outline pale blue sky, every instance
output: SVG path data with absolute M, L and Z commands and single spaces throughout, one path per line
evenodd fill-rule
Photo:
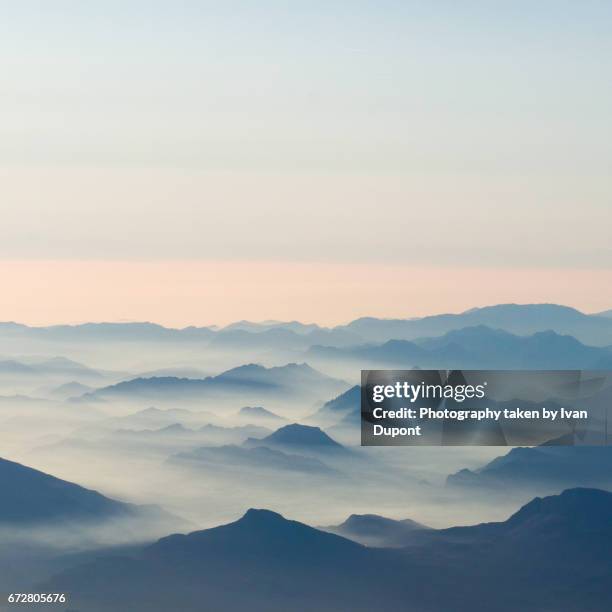
M 1 199 L 0 260 L 223 260 L 435 266 L 530 267 L 612 270 L 612 187 L 609 179 L 612 159 L 612 36 L 612 3 L 605 1 L 454 2 L 442 1 L 181 2 L 0 0 L 0 165 Z

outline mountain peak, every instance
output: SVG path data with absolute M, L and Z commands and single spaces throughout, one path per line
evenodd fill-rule
M 270 442 L 279 444 L 301 446 L 309 446 L 313 445 L 336 448 L 340 448 L 342 446 L 334 440 L 318 427 L 308 426 L 294 423 L 280 428 L 273 433 L 262 440 L 262 442 Z
M 251 418 L 255 418 L 271 420 L 285 420 L 281 416 L 260 406 L 245 406 L 238 411 L 238 416 Z
M 279 513 L 266 509 L 249 508 L 245 513 L 237 522 L 247 522 L 252 525 L 257 524 L 267 524 L 276 523 L 287 520 Z
M 511 312 L 513 311 L 522 312 L 526 311 L 548 313 L 561 313 L 582 316 L 586 316 L 582 312 L 572 307 L 551 303 L 530 303 L 526 304 L 512 303 L 498 304 L 480 307 L 476 307 L 468 310 L 463 313 L 473 313 L 478 312 L 482 313 L 489 312 Z
M 601 526 L 609 526 L 612 519 L 612 493 L 603 490 L 591 488 L 574 488 L 565 490 L 561 494 L 544 497 L 537 497 L 525 505 L 508 519 L 507 524 L 511 526 L 537 525 L 540 529 L 562 523 L 566 524 L 574 530 L 593 530 Z

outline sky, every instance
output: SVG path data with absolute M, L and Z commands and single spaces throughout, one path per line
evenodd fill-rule
M 363 315 L 408 317 L 500 302 L 562 302 L 590 312 L 612 308 L 612 196 L 611 171 L 612 41 L 609 32 L 612 4 L 605 1 L 480 2 L 360 0 L 180 2 L 0 1 L 0 48 L 4 69 L 0 86 L 0 318 L 39 325 L 90 320 L 154 320 L 168 325 L 221 324 L 238 319 L 297 319 L 333 325 Z

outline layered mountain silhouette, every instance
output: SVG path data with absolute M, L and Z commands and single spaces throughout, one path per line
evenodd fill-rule
M 283 450 L 298 450 L 305 452 L 335 454 L 342 453 L 346 450 L 343 446 L 334 440 L 318 427 L 314 427 L 295 423 L 280 428 L 268 436 L 260 439 L 250 438 L 244 444 L 246 447 L 253 448 L 261 446 Z
M 298 321 L 289 321 L 287 322 L 272 320 L 257 322 L 242 320 L 230 324 L 222 328 L 222 331 L 226 331 L 239 330 L 251 332 L 262 332 L 274 329 L 283 329 L 292 331 L 298 334 L 305 335 L 314 331 L 318 331 L 322 329 L 318 324 L 305 324 Z
M 543 330 L 552 330 L 559 334 L 573 336 L 584 343 L 599 346 L 612 345 L 612 322 L 608 317 L 585 314 L 573 308 L 552 304 L 502 304 L 480 308 L 475 308 L 459 314 L 444 314 L 412 319 L 379 319 L 368 317 L 358 319 L 341 328 L 352 332 L 371 342 L 380 342 L 393 339 L 412 340 L 423 337 L 437 336 L 462 328 L 482 325 L 496 329 L 500 329 L 519 335 L 530 335 Z
M 290 397 L 302 395 L 313 397 L 346 388 L 346 383 L 327 376 L 315 370 L 306 364 L 297 364 L 293 363 L 284 366 L 268 368 L 254 364 L 245 365 L 227 371 L 217 376 L 200 379 L 169 377 L 138 378 L 102 388 L 83 396 L 84 399 L 104 399 L 117 397 L 136 398 L 168 398 L 172 399 L 189 398 L 199 399 L 208 396 L 226 395 L 251 396 L 281 396 Z
M 587 446 L 544 445 L 535 447 L 520 447 L 511 449 L 508 453 L 493 460 L 478 470 L 463 469 L 447 477 L 447 485 L 504 492 L 521 491 L 541 491 L 552 492 L 576 485 L 612 488 L 612 446 Z
M 202 609 L 202 601 L 210 608 L 229 612 L 244 610 L 275 612 L 317 610 L 331 611 L 346 610 L 396 612 L 412 609 L 424 612 L 488 610 L 494 612 L 554 610 L 558 612 L 603 612 L 612 606 L 612 594 L 607 579 L 612 569 L 612 493 L 594 489 L 573 489 L 553 497 L 534 499 L 504 522 L 437 530 L 414 529 L 414 542 L 402 549 L 371 549 L 331 533 L 326 533 L 265 510 L 249 510 L 240 520 L 217 528 L 167 537 L 131 556 L 104 557 L 65 571 L 41 588 L 55 592 L 70 591 L 72 605 L 96 612 L 124 609 L 160 612 L 175 609 L 190 612 Z
M 157 429 L 178 423 L 190 427 L 202 426 L 218 418 L 213 414 L 205 411 L 196 411 L 174 408 L 162 409 L 152 406 L 128 415 L 111 419 L 106 423 L 113 429 Z
M 337 329 L 328 329 L 313 325 L 304 325 L 296 322 L 287 324 L 279 323 L 275 325 L 262 325 L 244 322 L 229 326 L 217 332 L 209 345 L 219 349 L 267 349 L 271 348 L 282 349 L 298 349 L 322 343 L 343 346 L 357 344 L 364 340 L 359 336 L 347 330 Z
M 318 428 L 295 424 L 285 426 L 262 438 L 248 437 L 241 446 L 229 445 L 218 447 L 202 447 L 175 455 L 169 460 L 174 463 L 189 463 L 193 465 L 216 464 L 221 469 L 228 466 L 241 467 L 246 470 L 257 468 L 298 471 L 303 472 L 331 474 L 335 471 L 324 462 L 326 458 L 342 457 L 345 451 L 343 447 Z
M 50 389 L 47 394 L 54 399 L 65 399 L 91 392 L 93 388 L 75 381 L 71 381 Z
M 201 447 L 174 455 L 169 459 L 169 463 L 187 465 L 198 468 L 206 466 L 213 466 L 218 470 L 234 469 L 238 468 L 241 471 L 262 470 L 273 471 L 289 471 L 318 474 L 330 474 L 334 471 L 318 459 L 281 451 L 264 446 L 249 447 L 233 445 L 223 445 L 225 446 Z
M 174 341 L 201 341 L 207 339 L 214 333 L 212 329 L 203 327 L 189 327 L 182 329 L 167 328 L 157 324 L 146 322 L 105 323 L 86 323 L 78 325 L 58 325 L 43 327 L 32 327 L 12 322 L 2 322 L 0 326 L 0 335 L 21 338 L 36 338 L 47 341 L 71 342 L 76 341 Z
M 309 420 L 321 424 L 337 423 L 348 414 L 352 414 L 356 411 L 360 413 L 361 390 L 359 385 L 355 385 L 343 393 L 325 403 Z
M 380 345 L 369 345 L 345 348 L 316 346 L 311 348 L 307 354 L 309 359 L 320 360 L 338 360 L 347 359 L 366 366 L 382 366 L 390 368 L 403 368 L 417 366 L 424 368 L 501 369 L 612 369 L 612 351 L 606 348 L 587 346 L 570 336 L 560 335 L 552 331 L 539 332 L 527 337 L 518 336 L 505 331 L 480 325 L 449 332 L 440 337 L 421 339 L 416 341 L 390 340 Z
M 295 424 L 287 425 L 264 437 L 249 437 L 239 446 L 232 444 L 220 446 L 205 446 L 175 454 L 169 459 L 170 463 L 189 465 L 193 467 L 215 465 L 218 470 L 240 468 L 247 471 L 255 469 L 290 471 L 318 474 L 335 474 L 336 470 L 327 464 L 327 460 L 340 459 L 350 452 L 318 428 Z
M 353 514 L 342 523 L 338 525 L 323 527 L 325 531 L 339 535 L 367 546 L 398 548 L 414 542 L 414 530 L 423 530 L 429 528 L 410 519 L 396 520 L 373 514 L 367 514 L 361 515 Z
M 413 340 L 424 337 L 437 336 L 466 327 L 483 325 L 521 335 L 530 335 L 543 330 L 552 330 L 559 334 L 573 336 L 583 343 L 596 346 L 612 345 L 612 320 L 607 311 L 590 315 L 569 307 L 553 304 L 501 304 L 479 308 L 475 308 L 462 313 L 434 315 L 420 318 L 388 319 L 364 317 L 345 325 L 329 328 L 295 322 L 274 322 L 254 323 L 241 321 L 221 329 L 210 327 L 188 327 L 181 329 L 166 328 L 152 323 L 90 323 L 72 326 L 29 327 L 18 323 L 0 323 L 0 338 L 38 340 L 46 342 L 148 342 L 195 343 L 213 348 L 304 349 L 314 345 L 345 347 L 371 342 L 380 343 L 390 340 Z
M 268 424 L 279 423 L 287 420 L 286 419 L 273 412 L 258 406 L 246 406 L 241 408 L 237 415 L 241 420 L 255 423 Z
M 0 508 L 0 523 L 19 524 L 29 524 L 73 521 L 91 522 L 114 518 L 136 517 L 140 511 L 139 507 L 110 499 L 97 492 L 57 478 L 39 471 L 5 459 L 0 459 L 0 487 L 3 492 Z
M 222 440 L 243 441 L 249 437 L 268 434 L 270 430 L 264 427 L 252 425 L 226 427 L 209 424 L 203 426 L 198 429 L 193 429 L 186 427 L 180 423 L 175 423 L 156 429 L 145 429 L 141 430 L 125 429 L 116 430 L 112 435 L 128 437 L 132 440 L 141 439 L 147 440 L 156 439 L 172 438 L 176 436 L 187 437 L 194 440 L 206 438 L 217 440 Z
M 76 379 L 80 381 L 97 382 L 103 380 L 103 374 L 98 371 L 78 362 L 62 357 L 54 357 L 43 359 L 30 359 L 26 361 L 11 359 L 0 360 L 0 375 L 5 376 L 9 375 L 13 376 L 39 378 L 51 378 L 68 377 Z

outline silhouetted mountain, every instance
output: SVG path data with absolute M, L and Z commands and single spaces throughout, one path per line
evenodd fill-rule
M 343 393 L 328 401 L 314 414 L 307 420 L 323 424 L 332 423 L 336 424 L 341 421 L 347 414 L 356 412 L 360 414 L 361 389 L 359 385 L 355 385 Z
M 539 331 L 552 330 L 560 334 L 568 334 L 587 344 L 598 346 L 612 344 L 612 321 L 605 317 L 585 314 L 573 308 L 551 304 L 503 304 L 481 308 L 475 308 L 459 314 L 446 314 L 430 316 L 417 319 L 388 319 L 362 318 L 352 322 L 343 328 L 362 336 L 365 340 L 380 343 L 390 339 L 413 340 L 421 337 L 442 335 L 450 331 L 472 326 L 483 325 L 521 335 L 530 335 Z
M 95 521 L 105 519 L 133 516 L 137 515 L 137 506 L 121 503 L 108 498 L 95 491 L 89 490 L 72 483 L 59 479 L 34 469 L 0 458 L 0 487 L 3 492 L 2 501 L 0 505 L 0 523 L 28 524 L 75 520 L 82 521 Z
M 357 344 L 364 341 L 361 337 L 347 330 L 321 328 L 315 325 L 305 326 L 299 323 L 262 326 L 253 323 L 242 322 L 231 325 L 216 333 L 210 342 L 212 347 L 228 349 L 290 349 L 294 350 L 307 348 L 315 344 L 328 344 L 336 346 L 347 346 Z
M 395 520 L 372 514 L 359 515 L 353 514 L 344 522 L 335 526 L 321 527 L 326 531 L 342 536 L 367 546 L 399 548 L 412 542 L 415 530 L 429 529 L 428 527 L 409 519 Z
M 368 367 L 378 366 L 392 368 L 406 368 L 416 366 L 424 368 L 479 369 L 612 369 L 612 352 L 608 349 L 584 345 L 571 336 L 562 336 L 552 331 L 539 332 L 529 337 L 517 336 L 499 329 L 492 329 L 481 325 L 449 332 L 441 337 L 420 339 L 415 342 L 395 340 L 376 346 L 346 348 L 312 347 L 307 356 L 312 359 L 347 359 Z
M 162 368 L 155 370 L 140 373 L 135 377 L 139 378 L 168 377 L 184 378 L 197 379 L 206 377 L 206 373 L 198 368 L 186 367 L 169 367 L 167 368 Z M 127 379 L 134 379 L 133 375 Z
M 342 326 L 326 328 L 313 324 L 269 321 L 261 323 L 241 321 L 218 330 L 211 327 L 188 327 L 181 329 L 168 328 L 152 323 L 88 323 L 81 325 L 61 325 L 46 327 L 31 327 L 15 323 L 0 323 L 0 337 L 37 339 L 46 341 L 69 342 L 91 341 L 118 342 L 196 342 L 213 347 L 238 348 L 278 348 L 305 349 L 313 345 L 346 347 L 371 342 L 381 344 L 388 340 L 413 340 L 421 337 L 441 335 L 453 330 L 471 326 L 483 325 L 521 335 L 528 335 L 549 329 L 561 334 L 573 336 L 584 343 L 596 346 L 612 344 L 612 322 L 609 311 L 588 315 L 569 307 L 552 304 L 502 304 L 480 308 L 475 308 L 459 314 L 444 314 L 410 319 L 380 319 L 373 317 L 364 317 Z
M 498 457 L 478 470 L 464 469 L 447 477 L 447 484 L 454 486 L 473 487 L 489 490 L 497 490 L 501 492 L 510 492 L 518 490 L 556 492 L 565 488 L 579 485 L 607 488 L 612 487 L 612 446 L 559 446 L 544 445 L 531 448 L 513 448 L 505 455 Z
M 286 426 L 282 427 L 265 438 L 259 439 L 250 438 L 245 442 L 245 446 L 251 447 L 264 446 L 271 448 L 290 449 L 308 449 L 318 452 L 335 452 L 344 450 L 343 446 L 335 441 L 319 428 L 294 423 Z
M 14 360 L 2 360 L 0 363 L 0 374 L 11 375 L 36 375 L 36 370 L 32 367 Z
M 209 434 L 213 434 L 226 435 L 230 434 L 235 437 L 239 437 L 243 440 L 250 436 L 257 436 L 259 435 L 264 436 L 269 434 L 271 430 L 269 428 L 258 425 L 250 424 L 242 426 L 237 426 L 227 427 L 210 424 L 206 424 L 197 431 Z
M 238 417 L 249 420 L 252 422 L 279 423 L 286 420 L 286 419 L 262 407 L 256 406 L 253 407 L 249 406 L 244 406 L 238 413 Z
M 105 446 L 117 450 L 122 449 L 130 453 L 138 453 L 142 456 L 151 455 L 158 455 L 165 459 L 170 455 L 200 447 L 241 444 L 249 437 L 258 436 L 262 437 L 270 433 L 270 429 L 261 426 L 251 425 L 232 427 L 224 427 L 208 424 L 196 429 L 184 426 L 180 422 L 155 429 L 119 429 L 112 431 L 106 435 L 94 437 L 92 444 L 98 443 L 102 450 Z M 64 441 L 68 445 L 80 442 L 77 435 Z
M 531 546 L 534 557 L 543 557 L 546 549 L 554 549 L 565 548 L 567 552 L 584 543 L 584 554 L 602 554 L 595 536 L 597 534 L 609 542 L 612 537 L 612 493 L 598 489 L 588 488 L 565 489 L 561 494 L 543 498 L 537 497 L 523 506 L 507 520 L 503 522 L 488 523 L 467 527 L 455 527 L 415 535 L 423 543 L 444 542 L 455 545 L 461 542 L 473 544 L 485 544 L 497 539 L 496 547 L 508 546 L 507 552 L 510 556 L 523 544 L 525 548 L 522 552 L 526 557 Z M 607 551 L 607 564 L 612 567 L 612 555 Z M 552 558 L 547 563 L 552 564 Z
M 75 381 L 73 381 L 61 385 L 48 391 L 48 396 L 53 398 L 62 399 L 67 399 L 71 397 L 82 395 L 91 392 L 93 388 Z
M 218 418 L 210 412 L 181 409 L 160 409 L 156 407 L 150 407 L 126 416 L 110 419 L 106 423 L 109 427 L 128 429 L 157 429 L 178 423 L 190 427 L 201 426 Z
M 30 376 L 33 377 L 57 377 L 61 376 L 72 377 L 94 381 L 102 379 L 101 373 L 82 364 L 62 357 L 54 357 L 47 359 L 30 359 L 26 361 L 19 361 L 11 359 L 0 361 L 0 375 Z
M 552 331 L 543 331 L 527 337 L 517 336 L 504 331 L 491 329 L 485 326 L 476 326 L 450 332 L 439 338 L 425 339 L 418 342 L 430 351 L 441 353 L 446 359 L 456 363 L 465 360 L 470 363 L 492 363 L 495 368 L 508 367 L 542 369 L 607 369 L 612 367 L 612 352 L 604 348 L 586 346 L 570 336 L 558 334 Z
M 201 341 L 209 338 L 214 332 L 208 328 L 189 327 L 182 329 L 173 329 L 147 322 L 128 322 L 124 323 L 88 323 L 77 325 L 57 325 L 45 327 L 34 327 L 13 323 L 0 323 L 0 335 L 6 335 L 12 337 L 34 338 L 49 341 L 71 342 L 76 341 L 124 341 L 137 342 L 160 341 Z
M 386 364 L 409 363 L 415 363 L 423 361 L 430 357 L 429 353 L 413 342 L 402 340 L 390 340 L 380 345 L 367 345 L 343 348 L 339 347 L 316 345 L 310 348 L 306 355 L 310 358 L 330 360 L 349 358 L 362 362 Z
M 247 331 L 243 329 L 227 329 L 219 331 L 212 337 L 210 345 L 213 348 L 219 350 L 228 350 L 232 349 L 236 350 L 257 349 L 265 350 L 274 349 L 289 349 L 299 347 L 308 343 L 303 336 L 289 329 L 275 328 L 259 331 Z
M 322 374 L 306 364 L 293 364 L 280 367 L 266 368 L 260 365 L 252 364 L 241 366 L 227 371 L 217 376 L 200 379 L 169 377 L 138 378 L 99 389 L 82 397 L 88 399 L 122 397 L 126 398 L 157 399 L 165 398 L 171 400 L 186 399 L 199 399 L 209 396 L 225 395 L 254 397 L 292 397 L 299 396 L 314 397 L 345 388 L 347 384 Z
M 175 423 L 158 429 L 132 430 L 126 429 L 120 429 L 115 431 L 114 434 L 119 436 L 140 437 L 158 437 L 182 435 L 193 435 L 197 432 L 193 430 L 185 427 L 179 423 Z
M 71 592 L 71 604 L 95 612 L 123 609 L 159 612 L 176 609 L 187 612 L 201 611 L 203 602 L 212 609 L 228 612 L 243 610 L 274 612 L 321 610 L 327 612 L 346 610 L 396 612 L 412 609 L 421 612 L 472 612 L 485 609 L 492 612 L 543 612 L 605 612 L 612 606 L 612 594 L 607 579 L 612 569 L 612 494 L 600 490 L 574 489 L 552 498 L 535 499 L 504 522 L 439 530 L 414 530 L 414 541 L 405 549 L 372 549 L 263 510 L 249 510 L 240 520 L 217 528 L 166 538 L 130 557 L 107 557 L 67 570 L 42 587 L 47 592 Z
M 170 463 L 188 464 L 192 466 L 214 465 L 219 470 L 238 467 L 241 471 L 256 469 L 290 471 L 325 474 L 333 473 L 331 469 L 323 463 L 315 458 L 301 456 L 296 454 L 290 454 L 263 446 L 248 448 L 232 445 L 216 447 L 202 447 L 189 451 L 176 454 L 169 459 Z
M 305 335 L 310 332 L 323 329 L 319 326 L 315 324 L 306 324 L 296 321 L 287 322 L 277 321 L 272 321 L 254 322 L 243 320 L 225 326 L 222 331 L 231 330 L 241 330 L 255 333 L 278 328 L 289 330 L 299 334 Z

